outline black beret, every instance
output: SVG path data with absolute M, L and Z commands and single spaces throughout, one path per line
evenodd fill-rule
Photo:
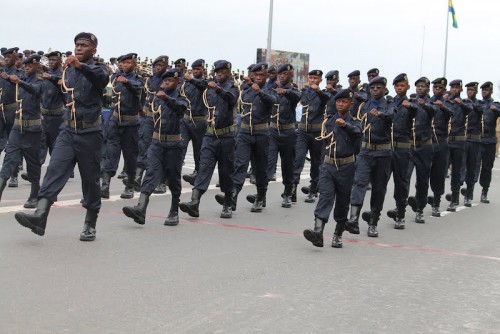
M 182 74 L 182 73 L 179 69 L 173 68 L 168 70 L 162 75 L 162 79 L 169 78 L 179 78 Z
M 259 63 L 257 64 L 256 64 L 252 67 L 251 72 L 266 71 L 267 71 L 268 67 L 268 64 L 266 63 Z
M 373 78 L 369 83 L 370 88 L 373 85 L 377 84 L 381 84 L 385 86 L 387 83 L 387 79 L 384 77 L 376 76 L 378 77 Z
M 24 59 L 22 63 L 25 64 L 31 63 L 35 63 L 38 64 L 40 62 L 41 56 L 37 54 L 34 54 Z
M 334 98 L 335 100 L 342 99 L 346 98 L 351 99 L 353 98 L 353 93 L 349 90 L 351 89 L 342 89 L 336 94 Z
M 348 74 L 348 76 L 349 78 L 353 76 L 360 76 L 360 71 L 358 70 L 356 70 Z
M 67 56 L 68 56 L 72 55 L 72 51 L 68 51 L 64 54 Z
M 489 81 L 488 81 L 484 83 L 480 86 L 481 89 L 488 88 L 493 88 L 493 83 Z
M 282 65 L 278 68 L 277 73 L 279 74 L 285 71 L 289 71 L 293 70 L 293 66 L 291 64 L 287 63 Z
M 42 51 L 38 51 L 37 53 L 38 55 L 43 56 L 44 54 L 44 52 Z
M 252 69 L 255 65 L 256 64 L 250 64 L 247 68 L 248 71 L 251 71 Z
M 137 54 L 135 53 L 129 53 L 124 55 L 123 55 L 119 57 L 119 61 L 132 60 L 136 60 L 137 58 Z
M 462 80 L 458 79 L 456 79 L 454 80 L 449 83 L 449 86 L 453 86 L 457 85 L 462 86 Z
M 174 61 L 174 65 L 178 65 L 180 64 L 184 65 L 186 62 L 187 61 L 183 58 L 180 58 Z
M 335 79 L 339 78 L 339 71 L 337 70 L 332 70 L 334 71 L 329 71 L 325 76 L 326 79 Z
M 191 65 L 192 68 L 197 67 L 204 67 L 205 65 L 205 60 L 203 59 L 198 59 L 194 61 Z
M 58 51 L 53 51 L 47 54 L 46 55 L 47 58 L 56 57 L 60 57 L 58 58 L 62 57 L 62 53 Z
M 229 61 L 225 60 L 217 60 L 214 64 L 214 71 L 217 71 L 223 69 L 230 69 L 232 68 L 232 64 Z
M 24 55 L 23 53 L 19 53 L 18 52 L 17 57 L 22 59 Z
M 427 86 L 431 85 L 430 84 L 430 80 L 426 77 L 422 77 L 418 79 L 415 83 L 415 85 L 420 84 L 418 83 L 423 83 Z
M 77 40 L 81 39 L 90 41 L 91 42 L 96 46 L 98 45 L 98 41 L 97 37 L 93 34 L 88 32 L 82 32 L 78 34 L 77 34 L 74 39 L 75 45 L 77 41 Z
M 367 75 L 372 74 L 374 74 L 378 76 L 379 72 L 379 69 L 375 68 L 371 69 L 367 72 Z
M 164 62 L 168 63 L 169 57 L 165 55 L 161 55 L 156 58 L 155 59 L 153 62 L 153 67 L 156 63 L 160 62 Z
M 16 47 L 12 48 L 10 48 L 5 50 L 2 52 L 2 56 L 8 55 L 14 53 L 18 53 L 16 52 L 20 49 Z
M 2 47 L 1 49 L 0 47 L 0 53 L 4 54 L 2 53 L 8 49 L 6 47 Z
M 466 84 L 465 87 L 473 87 L 477 89 L 479 85 L 479 83 L 477 82 L 470 82 Z
M 308 75 L 313 75 L 317 76 L 322 77 L 323 73 L 321 70 L 313 70 L 309 72 Z
M 433 83 L 431 84 L 439 84 L 445 86 L 447 85 L 447 79 L 443 77 L 439 78 L 437 78 L 431 82 Z
M 408 78 L 406 73 L 402 73 L 398 75 L 394 78 L 393 83 L 393 85 L 395 85 L 400 82 L 405 81 L 409 82 L 408 81 Z
M 277 67 L 274 65 L 270 65 L 268 68 L 268 72 L 275 72 L 277 71 Z
M 110 60 L 110 62 L 115 61 L 118 59 L 115 57 L 111 57 Z

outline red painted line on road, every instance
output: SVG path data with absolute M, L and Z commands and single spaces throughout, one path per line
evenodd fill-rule
M 481 255 L 459 252 L 455 252 L 429 248 L 407 246 L 396 244 L 390 244 L 375 242 L 353 239 L 343 239 L 343 242 L 372 246 L 421 252 L 424 253 L 432 253 L 450 256 L 464 257 L 500 261 L 500 257 Z M 286 235 L 303 237 L 302 233 L 291 232 L 271 229 L 239 225 L 223 223 L 212 222 L 194 219 L 186 219 L 180 218 L 181 221 L 204 225 L 207 225 L 221 227 L 259 232 Z M 121 211 L 105 210 L 101 210 L 100 213 L 108 213 L 125 217 Z M 152 218 L 165 219 L 167 216 L 155 215 L 146 215 L 146 217 Z M 85 209 L 65 206 L 59 208 L 84 211 Z M 325 240 L 331 240 L 331 238 L 325 238 Z

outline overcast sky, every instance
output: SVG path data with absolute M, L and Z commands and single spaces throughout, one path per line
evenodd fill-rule
M 47 51 L 48 47 L 61 51 L 74 50 L 73 38 L 79 31 L 93 32 L 99 39 L 98 54 L 107 60 L 111 57 L 131 52 L 150 57 L 166 54 L 173 60 L 184 56 L 189 62 L 202 57 L 210 64 L 217 59 L 227 59 L 233 63 L 233 68 L 243 69 L 255 61 L 256 48 L 266 48 L 269 10 L 269 0 L 240 1 L 236 0 L 215 0 L 153 1 L 149 0 L 95 1 L 53 1 L 25 0 L 21 2 L 2 1 L 2 30 L 0 46 Z M 362 74 L 362 80 L 366 81 L 366 70 L 377 66 L 390 82 L 399 73 L 406 72 L 412 84 L 422 75 L 433 79 L 443 75 L 447 6 L 448 0 L 351 0 L 347 1 L 327 0 L 274 0 L 274 11 L 272 49 L 310 53 L 310 69 L 340 70 L 341 85 L 347 85 L 347 73 L 358 68 Z M 500 82 L 498 23 L 500 0 L 454 0 L 459 29 L 449 28 L 447 78 L 468 81 L 493 81 L 496 85 Z M 421 66 L 422 48 L 424 42 L 423 61 Z

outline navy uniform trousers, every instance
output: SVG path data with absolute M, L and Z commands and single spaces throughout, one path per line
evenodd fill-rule
M 432 161 L 433 147 L 431 142 L 429 145 L 418 146 L 411 149 L 411 155 L 414 166 L 416 170 L 416 183 L 415 185 L 416 193 L 415 197 L 417 202 L 417 206 L 419 210 L 423 210 L 427 204 L 427 200 Z M 408 177 L 408 179 L 411 179 L 411 173 Z
M 139 125 L 127 126 L 119 126 L 118 121 L 114 116 L 109 121 L 107 132 L 107 149 L 105 161 L 104 172 L 108 173 L 113 177 L 116 173 L 119 164 L 121 151 L 123 152 L 124 162 L 124 169 L 128 176 L 135 175 L 137 167 L 137 159 L 139 150 L 138 145 L 139 132 L 138 131 Z
M 280 130 L 279 134 L 277 129 L 271 128 L 270 131 L 270 136 L 268 160 L 267 173 L 268 179 L 271 179 L 276 170 L 278 155 L 280 155 L 283 184 L 286 186 L 292 186 L 293 182 L 296 144 L 297 137 L 295 129 L 285 130 Z
M 476 183 L 478 179 L 477 166 L 478 162 L 481 158 L 481 143 L 479 142 L 466 141 L 464 147 L 464 153 L 462 161 L 461 178 L 461 185 L 465 182 L 467 186 L 472 186 Z
M 0 152 L 6 148 L 7 142 L 11 131 L 14 124 L 16 109 L 17 111 L 17 103 L 14 103 L 7 106 L 5 104 L 3 107 L 3 112 L 0 111 Z
M 183 156 L 185 157 L 187 151 L 188 145 L 190 141 L 192 142 L 194 162 L 195 162 L 195 171 L 199 172 L 200 153 L 203 140 L 207 127 L 207 121 L 194 121 L 194 122 L 184 118 L 181 121 L 181 134 L 183 141 L 184 147 Z
M 63 121 L 62 113 L 61 111 L 61 115 L 43 115 L 42 128 L 43 128 L 42 143 L 42 148 L 40 154 L 40 161 L 43 166 L 46 160 L 47 152 L 52 155 L 53 148 L 60 131 L 60 127 Z
M 148 115 L 148 116 L 139 118 L 140 125 L 139 126 L 139 138 L 138 149 L 139 151 L 137 159 L 137 168 L 147 169 L 147 158 L 148 150 L 151 144 L 154 130 L 154 121 L 152 116 Z
M 394 184 L 394 197 L 397 207 L 406 207 L 409 193 L 409 188 L 410 178 L 408 174 L 409 167 L 409 163 L 411 159 L 410 149 L 406 148 L 394 148 L 392 154 L 391 167 Z
M 479 182 L 482 188 L 489 189 L 492 177 L 492 171 L 494 164 L 495 160 L 496 148 L 496 143 L 481 143 L 481 169 L 480 173 Z
M 317 186 L 319 178 L 319 168 L 321 164 L 321 159 L 324 143 L 314 139 L 321 134 L 318 132 L 308 132 L 298 129 L 296 131 L 297 137 L 294 170 L 294 184 L 299 184 L 300 180 L 300 176 L 304 166 L 307 153 L 309 150 L 311 162 L 310 173 L 311 185 Z
M 438 197 L 440 198 L 445 192 L 445 181 L 449 164 L 448 159 L 449 154 L 448 145 L 446 138 L 442 138 L 437 142 L 433 140 L 433 150 L 431 167 L 430 176 L 430 186 L 435 198 Z
M 464 146 L 466 142 L 449 142 L 448 146 L 449 148 L 449 154 L 450 162 L 452 166 L 451 173 L 451 192 L 460 192 L 461 182 L 461 173 L 463 158 L 465 151 Z

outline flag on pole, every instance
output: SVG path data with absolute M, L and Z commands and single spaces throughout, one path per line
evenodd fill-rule
M 451 14 L 453 23 L 452 24 L 453 28 L 458 28 L 457 20 L 456 19 L 455 10 L 453 5 L 452 0 L 449 0 L 449 11 Z

